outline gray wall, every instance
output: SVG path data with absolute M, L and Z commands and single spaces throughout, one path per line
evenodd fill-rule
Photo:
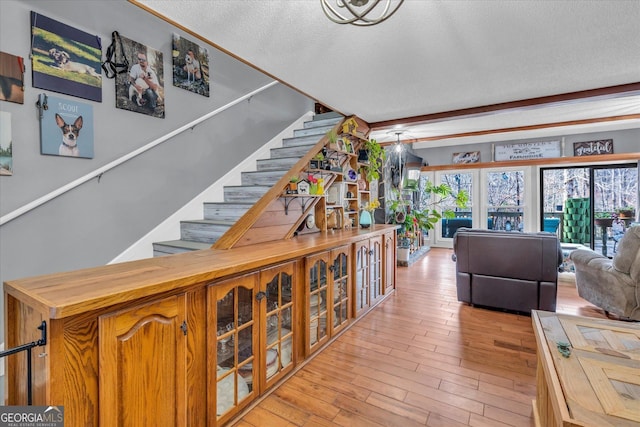
M 565 152 L 566 156 L 573 156 L 573 142 L 590 141 L 608 139 L 613 139 L 614 147 L 614 153 L 634 153 L 640 151 L 640 129 L 628 129 L 622 130 L 577 134 L 559 134 L 556 136 L 542 137 L 495 142 L 495 146 L 521 143 L 547 141 L 556 141 L 564 138 L 565 142 Z M 480 156 L 481 162 L 487 162 L 491 161 L 491 143 L 474 143 L 462 145 L 456 145 L 441 147 L 416 149 L 413 151 L 431 166 L 446 165 L 452 164 L 452 154 L 458 152 L 467 152 L 480 151 Z
M 0 50 L 26 58 L 25 104 L 0 102 L 0 110 L 11 113 L 13 141 L 13 176 L 0 176 L 0 214 L 4 215 L 256 89 L 273 80 L 209 45 L 212 95 L 208 98 L 171 86 L 171 39 L 174 32 L 202 45 L 198 40 L 124 0 L 96 1 L 72 1 L 0 0 Z M 282 85 L 278 84 L 189 131 L 93 180 L 0 227 L 0 281 L 102 265 L 108 262 L 303 114 L 313 108 L 313 101 Z M 30 14 L 32 10 L 102 38 L 103 55 L 111 41 L 111 32 L 116 29 L 124 36 L 164 52 L 166 119 L 161 119 L 115 108 L 115 82 L 103 77 L 102 104 L 31 87 L 30 44 Z M 40 155 L 39 124 L 35 104 L 39 93 L 93 104 L 95 135 L 93 160 Z M 0 323 L 0 342 L 4 335 L 4 314 Z

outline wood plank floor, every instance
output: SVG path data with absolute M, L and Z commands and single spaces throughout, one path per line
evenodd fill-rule
M 353 427 L 400 426 L 475 426 L 534 426 L 531 401 L 535 396 L 536 347 L 530 317 L 466 306 L 457 301 L 455 286 L 455 264 L 451 260 L 451 249 L 433 249 L 422 260 L 409 267 L 399 267 L 396 292 L 359 321 L 233 424 L 238 427 L 295 426 L 346 426 Z M 560 281 L 557 312 L 604 318 L 603 312 L 577 296 L 574 283 L 568 281 Z

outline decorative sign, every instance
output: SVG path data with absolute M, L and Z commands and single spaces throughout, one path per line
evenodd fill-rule
M 495 146 L 494 161 L 516 160 L 523 160 L 547 158 L 561 157 L 561 146 L 560 141 L 546 141 L 544 142 L 538 142 L 514 144 L 499 146 Z
M 574 156 L 584 156 L 606 154 L 613 154 L 613 141 L 611 138 L 606 140 L 601 140 L 582 142 L 577 142 L 573 144 L 574 148 Z
M 480 151 L 475 151 L 471 152 L 463 152 L 453 153 L 452 162 L 455 164 L 478 163 L 480 160 Z

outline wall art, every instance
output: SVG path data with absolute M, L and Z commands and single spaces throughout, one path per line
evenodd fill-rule
M 13 174 L 12 138 L 11 125 L 11 114 L 8 112 L 4 112 L 0 111 L 0 176 L 9 176 Z
M 22 57 L 3 52 L 0 52 L 0 100 L 23 104 L 24 102 L 24 61 Z
M 164 78 L 163 69 L 163 56 L 162 52 L 120 35 L 124 55 L 131 65 L 128 73 L 116 74 L 116 107 L 160 118 L 165 118 Z
M 94 150 L 93 109 L 91 105 L 74 101 L 40 94 L 39 103 L 48 107 L 41 109 L 41 154 L 50 155 L 85 158 L 93 158 Z
M 101 39 L 96 35 L 92 35 L 32 11 L 31 13 L 32 47 L 31 45 L 33 86 L 39 88 L 100 102 L 102 98 L 101 51 Z
M 588 141 L 582 142 L 577 142 L 573 144 L 574 156 L 587 156 L 591 155 L 614 154 L 613 139 L 607 139 L 605 140 Z
M 561 157 L 561 145 L 559 140 L 555 141 L 550 141 L 523 143 L 498 146 L 494 146 L 494 161 L 523 160 Z
M 210 70 L 208 50 L 182 37 L 177 34 L 173 34 L 173 85 L 204 96 L 209 97 L 209 86 Z
M 480 159 L 480 151 L 475 151 L 471 152 L 463 152 L 453 153 L 452 160 L 453 164 L 479 163 Z

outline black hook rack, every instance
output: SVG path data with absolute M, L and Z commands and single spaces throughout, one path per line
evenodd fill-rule
M 0 352 L 0 358 L 4 357 L 24 351 L 28 352 L 27 353 L 27 404 L 32 406 L 32 354 L 31 350 L 35 347 L 47 345 L 47 326 L 46 321 L 42 321 L 40 325 L 36 328 L 41 331 L 41 338 L 37 341 L 25 344 Z

